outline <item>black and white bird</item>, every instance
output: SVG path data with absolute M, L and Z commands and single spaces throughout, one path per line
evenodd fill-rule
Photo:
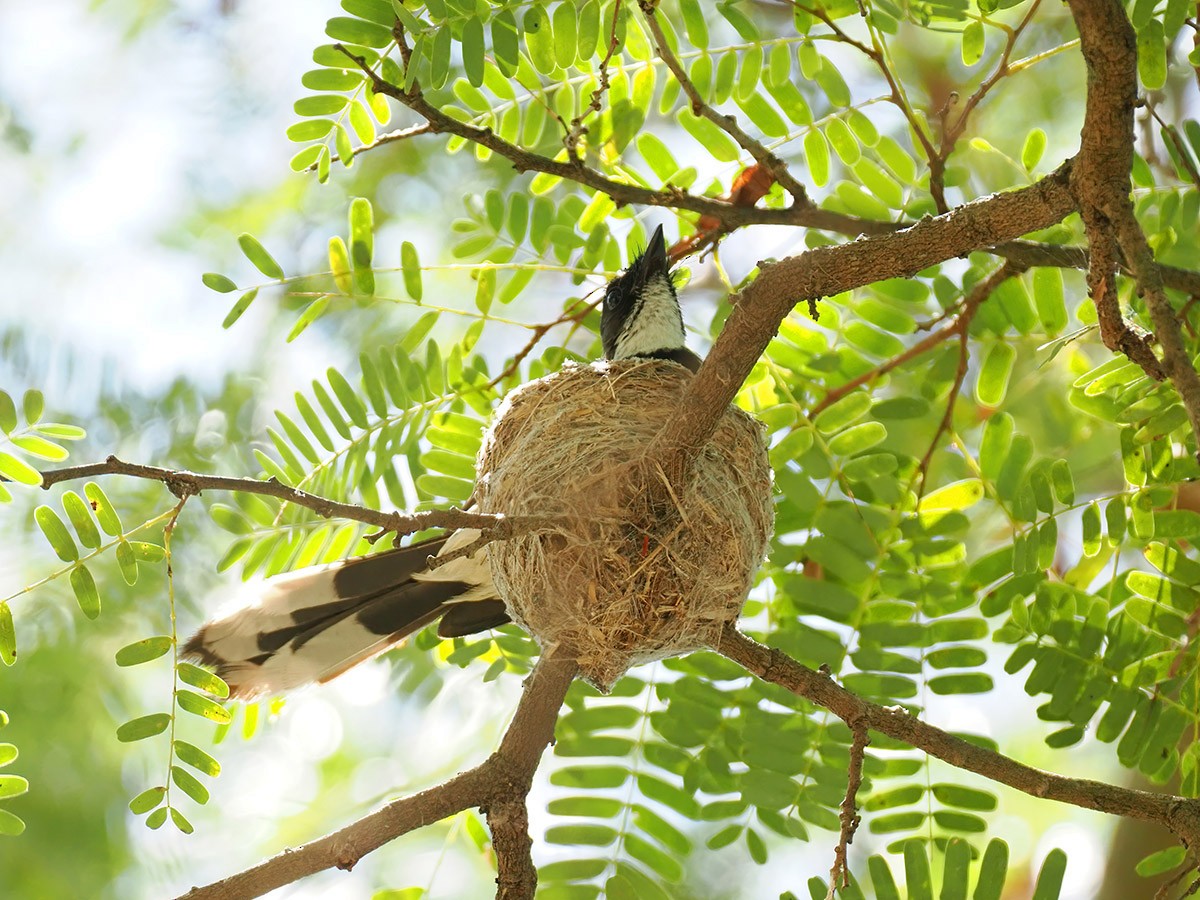
M 373 555 L 303 569 L 264 581 L 257 602 L 202 626 L 185 644 L 184 654 L 213 667 L 229 686 L 233 697 L 245 698 L 286 692 L 313 682 L 326 682 L 392 646 L 439 617 L 438 634 L 443 637 L 467 636 L 511 621 L 494 586 L 485 550 L 430 568 L 429 559 L 471 545 L 480 535 L 476 529 L 460 529 L 447 535 Z M 645 251 L 606 286 L 600 329 L 605 359 L 653 358 L 671 360 L 696 372 L 702 360 L 686 347 L 681 311 L 672 279 L 662 227 L 657 227 Z

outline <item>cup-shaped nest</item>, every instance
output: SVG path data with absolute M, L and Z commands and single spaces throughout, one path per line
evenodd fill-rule
M 685 485 L 662 485 L 664 474 L 647 452 L 658 432 L 678 413 L 679 399 L 692 373 L 674 363 L 651 359 L 568 366 L 511 392 L 500 407 L 479 453 L 477 499 L 483 512 L 554 517 L 560 522 L 552 528 L 488 545 L 494 581 L 513 619 L 525 627 L 543 647 L 563 643 L 574 650 L 583 676 L 605 691 L 633 665 L 708 646 L 740 611 L 767 548 L 773 525 L 772 480 L 761 424 L 743 411 L 729 407 Z

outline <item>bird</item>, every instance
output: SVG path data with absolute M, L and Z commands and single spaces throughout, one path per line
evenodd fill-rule
M 202 625 L 183 647 L 184 656 L 210 666 L 229 687 L 231 698 L 244 699 L 282 694 L 312 683 L 325 683 L 391 647 L 437 619 L 441 638 L 465 637 L 512 621 L 493 583 L 485 549 L 464 553 L 480 536 L 478 529 L 462 528 L 443 535 L 371 555 L 305 568 L 265 580 L 254 603 Z M 685 331 L 661 224 L 640 254 L 605 287 L 600 328 L 603 353 L 606 360 L 657 359 L 673 361 L 696 373 L 703 360 L 685 345 Z M 437 565 L 434 557 L 451 557 Z

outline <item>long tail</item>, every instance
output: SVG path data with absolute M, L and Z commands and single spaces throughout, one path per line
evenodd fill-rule
M 447 638 L 483 631 L 510 621 L 492 583 L 487 560 L 482 552 L 453 560 L 431 571 L 428 558 L 473 543 L 479 532 L 464 529 L 447 536 L 369 556 L 304 569 L 267 580 L 257 603 L 202 626 L 184 645 L 184 655 L 210 665 L 230 685 L 231 697 L 244 698 L 285 692 L 313 682 L 325 682 L 396 644 L 403 638 L 441 616 L 438 633 Z

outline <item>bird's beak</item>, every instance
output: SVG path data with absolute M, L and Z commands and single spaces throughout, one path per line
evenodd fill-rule
M 670 265 L 667 254 L 667 249 L 662 225 L 658 225 L 652 236 L 643 255 L 643 274 L 646 278 L 654 274 L 661 274 L 668 277 Z

